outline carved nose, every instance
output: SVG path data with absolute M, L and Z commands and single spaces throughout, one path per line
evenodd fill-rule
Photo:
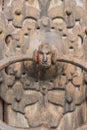
M 45 53 L 43 56 L 43 62 L 46 63 L 47 61 L 47 57 Z

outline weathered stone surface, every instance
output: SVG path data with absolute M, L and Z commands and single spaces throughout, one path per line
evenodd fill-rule
M 36 129 L 41 130 L 75 130 L 85 130 L 87 127 L 85 124 L 87 121 L 87 108 L 86 104 L 87 92 L 87 45 L 87 4 L 86 0 L 48 0 L 0 0 L 0 99 L 0 116 L 1 120 L 6 122 L 7 125 L 0 121 L 0 129 L 3 130 L 21 130 L 28 129 L 32 130 Z

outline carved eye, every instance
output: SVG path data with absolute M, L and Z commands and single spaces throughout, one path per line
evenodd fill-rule
M 43 55 L 43 52 L 41 51 L 39 51 L 39 54 Z
M 49 55 L 51 54 L 51 53 L 50 51 L 45 54 Z

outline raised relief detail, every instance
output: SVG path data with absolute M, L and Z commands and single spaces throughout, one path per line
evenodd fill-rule
M 87 4 L 86 0 L 29 0 L 1 0 L 0 5 L 0 120 L 0 129 L 3 130 L 37 130 L 80 130 L 87 129 L 86 122 L 87 124 L 87 104 L 86 100 L 87 96 L 87 51 L 86 47 L 87 37 Z

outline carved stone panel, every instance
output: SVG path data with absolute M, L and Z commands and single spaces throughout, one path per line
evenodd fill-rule
M 85 0 L 22 0 L 1 0 L 0 3 L 0 120 L 0 130 L 87 130 L 87 102 L 86 100 L 87 96 L 87 1 Z

